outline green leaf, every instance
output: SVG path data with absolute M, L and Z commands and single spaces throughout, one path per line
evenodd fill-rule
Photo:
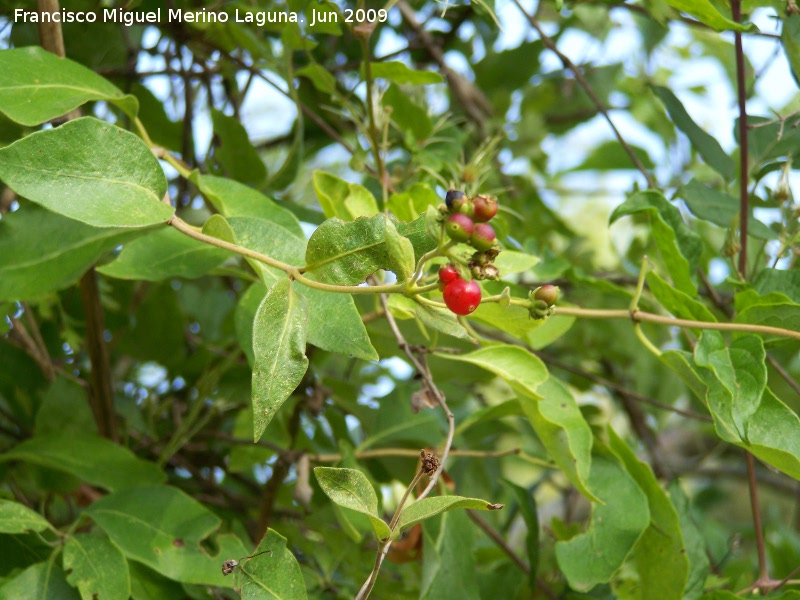
M 554 460 L 577 489 L 590 500 L 597 500 L 587 484 L 591 463 L 592 433 L 573 397 L 561 383 L 551 378 L 541 360 L 521 347 L 512 346 L 497 346 L 482 349 L 463 355 L 436 354 L 439 358 L 463 362 L 483 368 L 502 378 L 518 394 L 522 408 L 540 439 Z
M 385 242 L 391 270 L 395 273 L 399 282 L 407 280 L 414 272 L 416 267 L 414 249 L 410 240 L 398 233 L 397 229 L 387 214 L 385 217 Z
M 723 31 L 727 30 L 744 32 L 754 30 L 755 26 L 751 24 L 739 24 L 723 16 L 709 0 L 668 0 L 667 3 L 674 8 L 682 12 L 690 14 L 716 31 Z
M 14 121 L 27 126 L 35 126 L 65 114 L 91 100 L 106 100 L 118 106 L 131 118 L 135 118 L 138 108 L 138 102 L 134 96 L 124 94 L 116 87 L 89 69 L 69 59 L 61 58 L 37 46 L 0 51 L 0 111 Z
M 792 14 L 783 19 L 781 35 L 781 42 L 788 61 L 796 84 L 800 87 L 800 15 Z
M 389 261 L 385 241 L 385 217 L 381 213 L 371 218 L 360 218 L 353 221 L 344 221 L 338 218 L 331 218 L 322 223 L 314 232 L 308 242 L 306 253 L 306 272 L 314 275 L 320 282 L 342 285 L 355 285 L 365 280 L 367 276 L 382 268 L 389 268 Z
M 375 62 L 371 63 L 371 73 L 373 78 L 383 78 L 398 84 L 422 85 L 440 83 L 444 82 L 444 77 L 440 74 L 433 71 L 425 70 L 413 70 L 403 63 L 398 61 L 386 61 L 384 62 Z M 364 68 L 362 64 L 362 80 L 364 77 Z
M 378 500 L 374 489 L 364 474 L 356 469 L 324 467 L 315 467 L 314 473 L 323 491 L 333 502 L 342 507 L 364 514 L 369 518 L 376 536 L 380 540 L 385 539 L 390 536 L 391 532 L 388 525 L 380 517 L 378 511 Z
M 628 154 L 619 142 L 610 140 L 596 146 L 581 164 L 569 170 L 570 172 L 592 170 L 618 170 L 637 169 Z M 653 169 L 655 167 L 648 153 L 645 149 L 634 145 L 630 145 L 631 150 L 637 157 L 646 169 Z
M 177 277 L 190 279 L 203 276 L 232 256 L 230 252 L 203 242 L 198 241 L 170 227 L 165 227 L 157 231 L 124 244 L 122 252 L 114 261 L 97 269 L 102 274 L 119 279 L 129 279 L 153 281 Z
M 391 120 L 404 134 L 406 146 L 413 152 L 419 148 L 419 143 L 429 138 L 433 131 L 433 123 L 426 109 L 413 101 L 409 95 L 402 90 L 398 85 L 392 84 L 381 97 L 381 101 L 384 107 L 391 108 Z M 409 134 L 414 137 L 409 138 Z
M 476 575 L 478 566 L 474 552 L 473 534 L 474 526 L 463 512 L 455 511 L 442 514 L 437 533 L 429 520 L 424 525 L 424 537 L 422 575 L 419 600 L 441 600 L 447 598 L 462 600 L 480 600 L 480 595 Z
M 67 287 L 75 282 L 105 253 L 120 244 L 142 234 L 142 230 L 135 230 L 115 228 L 96 228 L 68 218 L 26 202 L 16 211 L 5 215 L 0 222 L 0 280 L 4 283 L 0 288 L 0 301 L 30 300 Z
M 732 228 L 739 213 L 739 205 L 737 200 L 726 193 L 708 187 L 693 178 L 689 183 L 679 188 L 677 195 L 685 201 L 690 211 L 697 217 L 726 229 Z M 768 240 L 777 238 L 777 233 L 750 215 L 748 231 L 750 235 L 758 239 Z
M 779 292 L 785 295 L 791 299 L 793 303 L 800 304 L 800 270 L 782 270 L 771 268 L 766 268 L 760 271 L 753 284 L 753 289 L 761 295 L 766 295 L 772 292 Z
M 647 497 L 650 516 L 650 523 L 633 549 L 633 556 L 639 575 L 642 594 L 642 600 L 660 600 L 664 598 L 681 598 L 688 580 L 690 566 L 686 555 L 679 516 L 670 499 L 659 484 L 650 466 L 640 461 L 631 449 L 616 433 L 611 427 L 607 427 L 610 448 Z
M 254 441 L 258 441 L 279 408 L 300 383 L 308 367 L 308 359 L 305 354 L 308 307 L 306 300 L 294 291 L 288 279 L 282 279 L 271 288 L 259 306 L 253 325 L 253 341 L 254 363 L 252 379 L 252 399 L 254 422 Z
M 43 395 L 42 401 L 36 414 L 35 429 L 37 435 L 56 433 L 97 433 L 97 425 L 91 410 L 88 397 L 88 390 L 76 382 L 61 375 L 52 384 Z
M 505 478 L 502 483 L 511 490 L 527 529 L 526 533 L 525 542 L 529 563 L 529 583 L 531 591 L 537 589 L 537 574 L 539 562 L 539 522 L 535 497 L 531 491 L 515 484 Z
M 510 274 L 526 272 L 531 269 L 541 261 L 538 257 L 527 253 L 504 249 L 496 258 L 494 262 L 495 266 L 499 269 L 501 277 L 504 277 Z
M 5 583 L 0 589 L 0 598 L 34 600 L 81 600 L 76 590 L 68 585 L 64 573 L 61 568 L 50 560 L 32 565 Z
M 419 320 L 419 324 L 423 326 L 457 338 L 475 342 L 469 333 L 458 320 L 455 314 L 446 309 L 427 305 L 404 297 L 397 297 L 398 304 L 405 304 L 410 305 L 416 318 Z
M 589 480 L 591 488 L 605 504 L 593 503 L 591 521 L 588 530 L 567 541 L 556 542 L 555 551 L 558 564 L 571 587 L 576 590 L 585 592 L 602 583 L 608 583 L 630 553 L 650 523 L 647 497 L 634 480 L 617 461 L 603 456 L 594 455 Z
M 68 571 L 67 582 L 78 588 L 83 600 L 127 600 L 131 594 L 131 584 L 127 561 L 119 548 L 106 537 L 92 534 L 77 534 L 68 538 L 64 548 L 64 568 Z
M 31 438 L 17 445 L 0 455 L 0 462 L 17 460 L 69 473 L 88 483 L 113 491 L 164 481 L 164 474 L 154 463 L 140 459 L 129 450 L 104 438 L 88 434 L 64 433 L 54 433 Z
M 217 535 L 214 539 L 217 550 L 213 556 L 200 544 L 220 527 L 221 520 L 197 501 L 176 488 L 161 485 L 129 489 L 104 496 L 90 505 L 85 513 L 97 523 L 129 560 L 137 561 L 174 580 L 190 583 L 231 587 L 234 581 L 223 576 L 220 568 L 223 561 L 233 557 L 239 558 L 248 554 L 242 542 L 231 534 Z
M 295 71 L 295 76 L 304 77 L 311 81 L 315 88 L 324 93 L 329 94 L 333 94 L 336 90 L 336 80 L 332 73 L 320 65 L 315 63 L 311 63 Z
M 305 236 L 297 218 L 289 211 L 271 199 L 252 188 L 231 179 L 210 175 L 201 175 L 194 172 L 191 179 L 221 214 L 226 217 L 253 217 L 265 220 L 280 226 L 297 237 L 305 239 Z
M 495 302 L 481 303 L 477 310 L 471 314 L 470 318 L 489 325 L 523 340 L 527 339 L 529 335 L 533 335 L 546 321 L 531 319 L 527 308 L 514 304 L 505 307 Z M 511 287 L 511 297 L 523 297 L 528 293 L 522 287 L 500 281 L 492 282 L 486 281 L 481 284 L 485 295 L 493 295 L 500 294 L 507 287 Z
M 672 314 L 678 318 L 708 322 L 718 321 L 705 305 L 670 285 L 654 271 L 648 271 L 647 280 L 648 287 L 658 301 Z
M 351 221 L 360 217 L 371 217 L 379 211 L 375 198 L 367 189 L 360 185 L 347 182 L 333 175 L 320 171 L 314 171 L 312 178 L 314 189 L 324 213 L 328 218 L 337 217 L 345 221 Z
M 716 139 L 698 126 L 691 118 L 678 98 L 668 88 L 659 86 L 652 86 L 653 90 L 667 109 L 674 123 L 682 132 L 686 134 L 694 148 L 708 165 L 730 182 L 736 176 L 736 167 L 734 162 L 725 152 Z M 708 0 L 678 0 L 677 4 L 706 4 L 710 7 Z M 675 6 L 675 0 L 669 0 L 670 5 Z
M 157 160 L 146 145 L 136 136 L 115 126 L 90 117 L 71 121 L 57 128 L 36 132 L 0 150 L 0 178 L 18 194 L 57 213 L 96 227 L 144 227 L 167 222 L 175 210 L 161 201 L 168 189 L 165 176 Z
M 39 532 L 49 529 L 54 529 L 50 523 L 38 513 L 17 502 L 0 499 L 0 533 L 5 534 L 10 534 L 23 533 L 29 531 Z
M 425 214 L 429 206 L 435 207 L 443 201 L 429 186 L 421 183 L 415 183 L 409 189 L 404 192 L 390 195 L 387 204 L 389 210 L 401 221 L 412 221 Z
M 753 289 L 748 289 L 738 293 L 735 297 L 736 315 L 734 319 L 735 323 L 743 323 L 764 325 L 786 329 L 793 331 L 800 331 L 800 305 L 793 301 L 782 292 L 772 292 L 765 295 L 760 295 Z M 761 335 L 765 344 L 796 344 L 796 342 L 780 335 Z
M 709 561 L 706 546 L 706 541 L 692 517 L 687 496 L 683 491 L 679 480 L 675 479 L 669 484 L 669 493 L 670 499 L 678 514 L 680 521 L 680 526 L 687 557 L 689 561 L 690 569 L 683 596 L 684 600 L 696 600 L 702 596 L 704 585 L 709 572 Z
M 757 410 L 767 383 L 766 353 L 761 338 L 751 334 L 744 335 L 726 346 L 721 334 L 715 331 L 704 331 L 695 347 L 694 357 L 698 372 L 708 389 L 707 398 L 708 404 L 718 426 L 717 430 L 726 441 L 746 441 L 748 437 L 748 423 Z M 720 431 L 721 424 L 725 431 Z
M 303 263 L 306 247 L 306 241 L 304 236 L 300 236 L 284 226 L 268 220 L 252 217 L 229 217 L 227 221 L 233 232 L 237 244 L 288 264 L 298 266 Z M 262 279 L 268 285 L 285 278 L 285 273 L 279 269 L 267 265 L 257 260 L 248 258 L 249 263 Z
M 481 499 L 456 496 L 436 496 L 434 497 L 427 497 L 406 506 L 402 511 L 395 530 L 392 534 L 392 539 L 396 539 L 402 532 L 416 524 L 444 512 L 456 509 L 487 510 L 499 510 L 503 508 L 503 504 L 493 504 Z
M 287 540 L 272 529 L 268 529 L 258 546 L 254 551 L 251 558 L 241 561 L 234 574 L 239 576 L 241 583 L 241 600 L 305 600 L 307 597 L 305 584 L 300 567 L 295 557 L 287 548 Z
M 260 184 L 267 177 L 267 170 L 257 151 L 250 142 L 247 132 L 238 119 L 224 115 L 222 112 L 212 109 L 211 114 L 214 132 L 217 142 L 214 148 L 214 156 L 220 164 L 228 177 L 244 183 Z
M 623 216 L 639 213 L 643 213 L 649 216 L 653 237 L 660 251 L 663 260 L 676 287 L 691 297 L 697 296 L 697 290 L 692 280 L 702 249 L 702 242 L 699 235 L 690 229 L 683 221 L 678 209 L 666 200 L 660 191 L 650 191 L 633 193 L 624 203 L 615 209 L 610 217 L 611 224 Z

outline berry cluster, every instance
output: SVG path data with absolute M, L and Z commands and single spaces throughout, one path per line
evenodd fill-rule
M 471 244 L 479 252 L 489 251 L 495 244 L 496 236 L 494 229 L 488 223 L 496 214 L 499 208 L 496 197 L 479 195 L 470 198 L 460 191 L 451 189 L 446 194 L 445 200 L 448 216 L 445 227 L 448 235 L 453 241 Z
M 481 299 L 481 289 L 475 281 L 467 281 L 463 279 L 452 265 L 446 265 L 440 269 L 438 274 L 440 285 L 443 289 L 443 295 L 445 303 L 452 312 L 459 315 L 468 315 L 475 311 L 480 303 Z

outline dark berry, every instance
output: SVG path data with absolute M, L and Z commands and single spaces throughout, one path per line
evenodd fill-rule
M 445 202 L 448 209 L 452 210 L 457 212 L 460 205 L 464 200 L 464 194 L 462 191 L 451 189 L 446 192 L 445 198 Z
M 459 275 L 455 268 L 449 264 L 439 269 L 438 276 L 440 282 L 446 284 L 459 279 Z
M 486 196 L 478 195 L 472 199 L 474 210 L 473 218 L 475 222 L 488 222 L 497 214 L 498 208 L 497 198 L 493 196 Z
M 445 303 L 452 312 L 459 315 L 467 315 L 473 312 L 479 306 L 481 299 L 481 289 L 475 281 L 467 281 L 459 279 L 446 284 L 443 295 Z
M 450 216 L 446 224 L 446 230 L 449 237 L 453 240 L 459 242 L 465 242 L 469 241 L 473 233 L 474 228 L 474 224 L 471 218 L 461 213 L 457 213 Z
M 534 292 L 534 299 L 544 301 L 547 306 L 551 307 L 555 305 L 558 299 L 560 291 L 558 287 L 550 284 L 546 284 L 538 288 Z
M 486 251 L 492 248 L 496 239 L 496 235 L 492 226 L 485 223 L 479 223 L 474 225 L 470 240 L 470 242 L 474 248 L 479 251 Z

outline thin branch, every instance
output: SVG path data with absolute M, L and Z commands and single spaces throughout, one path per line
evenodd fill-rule
M 745 62 L 742 44 L 742 36 L 740 32 L 734 32 L 736 64 L 737 94 L 739 113 L 740 179 L 740 247 L 738 269 L 742 278 L 746 280 L 747 260 L 747 247 L 749 204 L 748 179 L 748 136 L 746 102 Z M 740 0 L 731 0 L 732 20 L 737 23 L 741 23 L 741 5 Z
M 538 33 L 544 45 L 558 56 L 564 67 L 572 71 L 576 79 L 593 103 L 609 124 L 619 142 L 635 167 L 641 172 L 647 182 L 649 188 L 657 188 L 656 183 L 641 161 L 616 127 L 607 110 L 589 82 L 583 74 L 580 68 L 558 49 L 556 43 L 543 31 L 534 17 L 528 14 L 517 0 L 512 0 L 530 24 Z

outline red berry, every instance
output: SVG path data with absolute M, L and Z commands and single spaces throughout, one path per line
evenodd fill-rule
M 449 264 L 439 269 L 438 275 L 439 281 L 446 284 L 459 279 L 459 275 L 455 268 Z
M 495 216 L 498 210 L 498 205 L 496 197 L 492 196 L 485 196 L 479 195 L 473 198 L 474 212 L 473 219 L 477 222 L 488 222 Z
M 558 287 L 550 284 L 546 284 L 538 288 L 534 292 L 534 299 L 544 301 L 547 306 L 551 307 L 555 305 L 558 299 L 560 291 Z
M 474 224 L 471 218 L 461 213 L 457 213 L 450 216 L 446 224 L 446 230 L 449 237 L 453 240 L 459 242 L 467 242 L 473 234 Z
M 474 226 L 470 240 L 473 247 L 482 252 L 490 249 L 494 245 L 496 238 L 495 232 L 491 225 L 484 223 L 479 223 Z
M 445 303 L 450 310 L 456 314 L 461 315 L 467 315 L 473 312 L 479 306 L 481 299 L 481 289 L 475 281 L 466 281 L 462 279 L 458 279 L 447 284 L 443 294 Z

